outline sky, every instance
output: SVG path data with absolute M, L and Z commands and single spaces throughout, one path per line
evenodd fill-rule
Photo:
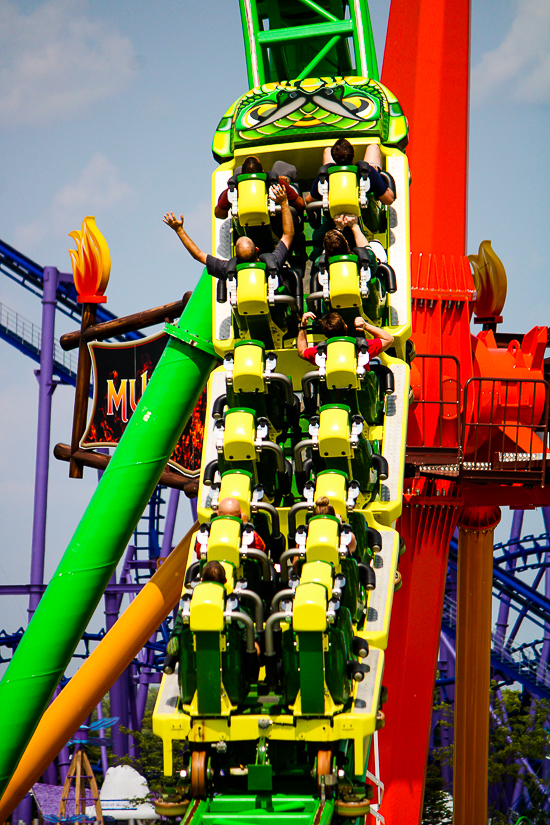
M 207 3 L 86 0 L 0 0 L 0 238 L 37 262 L 70 271 L 68 232 L 80 228 L 83 218 L 92 213 L 111 250 L 112 265 L 107 307 L 119 316 L 175 300 L 194 285 L 201 271 L 161 220 L 167 209 L 184 213 L 188 232 L 205 249 L 210 239 L 210 176 L 215 167 L 210 147 L 216 124 L 232 102 L 248 89 L 238 0 L 211 0 Z M 468 252 L 475 253 L 481 240 L 491 239 L 508 272 L 508 296 L 502 329 L 521 332 L 550 321 L 548 202 L 550 177 L 547 144 L 550 92 L 550 4 L 545 0 L 472 0 L 471 85 Z M 37 364 L 0 340 L 0 582 L 27 583 L 30 565 L 38 388 L 33 372 Z M 45 580 L 53 573 L 93 492 L 98 477 L 89 469 L 82 481 L 69 480 L 67 464 L 51 459 Z M 40 326 L 40 300 L 0 274 L 0 302 Z M 61 385 L 53 396 L 51 444 L 70 441 L 73 391 Z M 26 622 L 26 599 L 5 596 L 0 602 L 0 626 L 12 631 Z M 370 0 L 379 65 L 382 59 L 390 0 Z M 190 523 L 190 509 L 182 495 L 176 540 Z M 537 512 L 526 515 L 526 532 L 541 532 L 542 518 Z M 74 328 L 74 323 L 57 313 L 56 335 Z M 505 513 L 498 537 L 505 540 L 511 519 Z

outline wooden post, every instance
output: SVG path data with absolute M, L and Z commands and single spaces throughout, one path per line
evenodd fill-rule
M 86 779 L 88 781 L 94 802 L 96 813 L 96 819 L 99 825 L 103 825 L 102 811 L 97 783 L 86 753 L 79 748 L 74 755 L 63 787 L 58 814 L 59 819 L 67 819 L 72 815 L 67 812 L 67 803 L 72 781 L 75 781 L 75 805 L 74 816 L 86 813 Z
M 79 345 L 79 351 L 76 384 L 74 413 L 73 414 L 73 425 L 71 443 L 71 454 L 77 453 L 81 439 L 85 430 L 88 406 L 91 369 L 91 360 L 86 340 L 82 336 Z M 81 336 L 87 328 L 96 323 L 97 304 L 85 303 L 82 310 Z M 83 475 L 83 464 L 71 457 L 68 477 L 81 479 Z
M 453 799 L 454 803 L 453 825 L 487 825 L 488 788 L 490 657 L 491 645 L 493 559 L 494 529 L 500 520 L 499 507 L 482 506 L 463 509 L 459 521 L 459 541 L 458 564 L 454 751 L 453 769 L 454 773 Z

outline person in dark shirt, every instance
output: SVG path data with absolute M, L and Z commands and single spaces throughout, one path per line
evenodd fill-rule
M 194 259 L 205 265 L 209 273 L 215 278 L 226 279 L 228 261 L 208 254 L 199 249 L 183 228 L 184 219 L 182 214 L 178 220 L 173 212 L 164 214 L 163 221 L 174 230 L 185 247 Z M 281 184 L 276 184 L 271 187 L 270 192 L 275 202 L 281 205 L 283 234 L 273 254 L 275 262 L 280 270 L 286 259 L 294 236 L 294 229 L 292 217 L 285 188 Z M 250 238 L 244 236 L 238 238 L 235 245 L 235 251 L 238 264 L 258 261 L 259 250 Z
M 281 165 L 287 174 L 279 174 L 279 184 L 283 186 L 286 192 L 289 205 L 295 208 L 298 213 L 302 213 L 305 205 L 303 199 L 296 190 L 290 184 L 290 171 L 293 167 L 289 165 L 278 162 L 274 165 L 273 171 L 277 174 L 278 170 L 277 165 Z M 223 219 L 227 218 L 231 207 L 228 195 L 228 191 L 227 187 L 221 194 L 216 205 L 214 212 L 216 218 Z M 240 174 L 258 174 L 263 172 L 263 166 L 256 156 L 251 156 L 246 158 L 243 163 L 241 171 L 235 170 Z
M 361 317 L 356 317 L 355 322 L 355 332 L 360 334 L 366 332 L 372 334 L 375 338 L 366 340 L 369 355 L 371 359 L 379 355 L 393 345 L 395 339 L 387 330 L 371 325 Z M 308 347 L 307 336 L 307 321 L 316 319 L 314 312 L 308 312 L 303 315 L 297 339 L 297 347 L 298 355 L 303 359 L 316 366 L 317 345 Z M 328 338 L 349 336 L 348 327 L 339 313 L 331 312 L 321 318 L 320 322 L 323 334 Z M 367 371 L 370 366 L 366 365 Z
M 374 143 L 368 145 L 363 160 L 369 164 L 369 177 L 372 191 L 376 199 L 387 206 L 394 202 L 394 195 L 384 179 L 380 174 L 382 159 L 380 147 Z M 323 166 L 340 165 L 338 166 L 354 165 L 354 148 L 346 138 L 339 138 L 332 147 L 328 147 L 323 151 Z M 321 196 L 318 189 L 319 181 L 319 175 L 314 182 L 310 192 L 305 197 L 306 204 L 321 200 Z

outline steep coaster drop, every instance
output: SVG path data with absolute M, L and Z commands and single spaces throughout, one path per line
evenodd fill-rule
M 261 85 L 244 95 L 224 116 L 214 139 L 214 153 L 222 163 L 212 176 L 215 201 L 228 186 L 229 216 L 214 220 L 213 249 L 234 256 L 213 281 L 213 345 L 222 363 L 210 376 L 198 509 L 200 526 L 192 541 L 180 611 L 153 717 L 153 731 L 163 739 L 165 791 L 157 812 L 190 821 L 255 821 L 261 815 L 301 822 L 360 821 L 368 814 L 374 789 L 366 780 L 368 759 L 375 732 L 384 726 L 383 672 L 393 596 L 400 583 L 398 564 L 404 546 L 393 526 L 401 511 L 409 390 L 410 291 L 408 213 L 407 127 L 397 100 L 374 78 L 324 77 Z M 320 167 L 318 200 L 306 197 L 307 221 L 295 210 L 293 243 L 285 266 L 273 262 L 273 248 L 281 231 L 281 209 L 272 193 L 274 161 L 296 169 L 292 184 L 299 196 L 310 189 Z M 391 205 L 382 203 L 370 188 L 368 163 L 320 164 L 326 146 L 346 134 L 357 158 L 376 147 L 382 161 L 381 173 L 392 192 Z M 357 226 L 367 245 L 339 254 L 322 253 L 323 234 L 346 223 Z M 389 333 L 376 358 L 370 356 L 363 323 Z M 316 318 L 337 313 L 347 333 L 325 338 Z M 239 262 L 238 238 L 253 238 L 260 259 Z M 312 364 L 299 354 L 299 335 L 306 335 Z M 261 171 L 242 174 L 252 151 Z M 221 564 L 221 576 L 211 579 L 211 563 Z M 172 336 L 181 336 L 181 328 L 169 327 Z

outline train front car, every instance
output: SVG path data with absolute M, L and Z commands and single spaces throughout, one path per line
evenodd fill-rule
M 408 200 L 407 125 L 397 100 L 380 82 L 360 77 L 320 78 L 262 85 L 241 97 L 220 122 L 212 147 L 220 165 L 213 175 L 213 205 L 228 187 L 229 216 L 213 219 L 213 255 L 232 259 L 239 236 L 249 236 L 260 250 L 259 261 L 229 263 L 225 277 L 214 279 L 213 343 L 223 363 L 210 377 L 198 510 L 200 523 L 188 569 L 173 644 L 175 671 L 164 677 L 153 717 L 153 730 L 164 742 L 165 795 L 157 810 L 195 822 L 213 815 L 244 820 L 260 807 L 275 817 L 327 822 L 338 816 L 350 820 L 366 816 L 373 788 L 364 780 L 373 734 L 384 725 L 383 673 L 393 596 L 400 583 L 398 561 L 403 548 L 393 525 L 400 516 L 409 396 L 409 368 L 405 359 L 411 321 Z M 283 230 L 279 205 L 269 197 L 278 175 L 304 197 L 318 180 L 305 212 L 293 208 L 294 238 L 286 264 L 279 268 L 271 255 Z M 370 244 L 332 257 L 323 253 L 323 236 L 343 214 L 353 217 Z M 316 320 L 306 330 L 310 361 L 298 356 L 297 343 L 302 316 L 309 310 L 318 318 L 336 312 L 348 331 L 327 339 Z M 378 201 L 362 158 L 373 143 L 381 149 L 382 175 L 395 196 L 391 206 Z M 358 317 L 394 336 L 391 348 L 372 358 L 365 338 L 354 335 Z M 322 169 L 324 149 L 343 136 L 354 146 L 354 162 Z M 243 172 L 243 162 L 254 155 L 263 171 Z

